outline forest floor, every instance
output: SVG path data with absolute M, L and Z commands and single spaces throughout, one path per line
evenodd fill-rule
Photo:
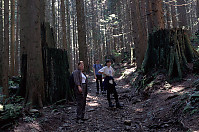
M 133 87 L 129 85 L 123 75 L 127 75 L 136 69 L 132 66 L 126 66 L 128 67 L 119 68 L 118 73 L 124 73 L 119 75 L 115 78 L 117 85 L 116 87 L 119 95 L 119 100 L 125 106 L 121 109 L 115 108 L 109 108 L 107 102 L 106 95 L 101 95 L 103 94 L 96 95 L 96 86 L 93 76 L 89 76 L 89 91 L 87 99 L 86 113 L 85 117 L 89 119 L 83 123 L 78 124 L 75 119 L 76 115 L 76 108 L 75 104 L 70 104 L 56 105 L 44 107 L 42 116 L 38 118 L 34 118 L 27 116 L 22 117 L 17 125 L 11 131 L 20 132 L 25 132 L 32 131 L 30 132 L 44 131 L 48 132 L 52 131 L 65 132 L 95 132 L 118 132 L 122 131 L 143 132 L 176 132 L 199 131 L 199 114 L 183 114 L 182 101 L 182 97 L 183 93 L 191 92 L 194 89 L 189 86 L 193 83 L 193 81 L 199 78 L 199 76 L 193 75 L 189 75 L 180 82 L 165 85 L 165 82 L 162 81 L 162 74 L 155 80 L 160 82 L 156 84 L 150 95 L 151 96 L 144 97 L 140 95 L 134 95 Z

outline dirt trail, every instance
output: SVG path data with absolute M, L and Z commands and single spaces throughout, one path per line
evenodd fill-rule
M 42 117 L 35 119 L 24 117 L 22 121 L 14 129 L 14 131 L 22 132 L 25 131 L 44 131 L 48 132 L 52 131 L 65 132 L 92 132 L 96 131 L 101 132 L 118 132 L 122 131 L 143 132 L 168 132 L 185 132 L 189 130 L 199 131 L 199 127 L 193 124 L 199 124 L 199 118 L 194 116 L 189 119 L 185 120 L 181 119 L 182 120 L 176 119 L 178 116 L 178 111 L 172 106 L 177 106 L 179 101 L 178 99 L 178 95 L 176 95 L 176 90 L 182 91 L 186 86 L 190 84 L 189 81 L 184 81 L 186 82 L 182 87 L 178 87 L 178 83 L 177 85 L 169 89 L 164 89 L 159 86 L 159 90 L 151 94 L 151 96 L 145 99 L 138 97 L 140 96 L 131 97 L 132 93 L 132 87 L 127 84 L 121 77 L 115 79 L 117 84 L 117 89 L 119 96 L 120 102 L 124 105 L 124 109 L 113 108 L 109 108 L 107 102 L 106 95 L 101 95 L 103 94 L 96 95 L 96 90 L 95 81 L 91 75 L 89 82 L 89 93 L 87 98 L 86 117 L 90 119 L 84 122 L 85 123 L 78 124 L 75 122 L 76 112 L 76 107 L 74 104 L 68 105 L 62 105 L 45 107 L 43 111 L 44 115 Z

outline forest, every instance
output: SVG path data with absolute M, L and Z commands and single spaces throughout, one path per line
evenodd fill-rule
M 199 132 L 199 12 L 199 0 L 0 0 L 0 131 L 19 132 L 48 132 L 52 131 L 63 132 L 118 132 L 122 131 L 143 132 Z M 106 70 L 99 72 L 104 68 L 112 68 L 111 72 L 106 73 Z M 80 106 L 83 117 L 78 118 L 78 114 Z M 113 78 L 113 83 L 105 81 L 110 77 Z M 113 105 L 110 100 L 117 100 Z M 115 84 L 113 88 L 116 91 L 111 91 L 113 84 Z M 81 101 L 85 99 L 84 103 Z

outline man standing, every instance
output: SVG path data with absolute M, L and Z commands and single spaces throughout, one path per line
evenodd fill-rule
M 99 92 L 99 83 L 100 81 L 100 85 L 102 94 L 106 93 L 105 92 L 103 89 L 102 82 L 102 74 L 97 72 L 102 68 L 102 65 L 100 64 L 98 59 L 97 58 L 95 65 L 94 63 L 93 68 L 94 76 L 96 80 L 96 85 L 97 89 L 96 93 L 98 96 Z

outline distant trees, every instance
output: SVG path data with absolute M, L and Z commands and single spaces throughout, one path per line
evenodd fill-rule
M 191 1 L 181 0 L 177 1 L 165 0 L 122 0 L 124 1 L 116 0 L 51 0 L 41 1 L 38 3 L 31 0 L 1 0 L 0 3 L 1 8 L 0 13 L 0 68 L 2 72 L 0 72 L 0 85 L 4 87 L 4 93 L 7 94 L 6 90 L 8 87 L 8 76 L 20 75 L 23 72 L 29 67 L 22 67 L 26 66 L 22 56 L 29 58 L 28 53 L 34 56 L 29 64 L 38 63 L 39 67 L 31 67 L 34 69 L 41 68 L 37 71 L 42 71 L 39 57 L 41 57 L 41 53 L 39 49 L 40 44 L 38 36 L 40 35 L 38 23 L 47 24 L 48 26 L 47 41 L 43 44 L 60 49 L 67 50 L 69 61 L 70 70 L 71 72 L 76 69 L 76 65 L 79 60 L 83 60 L 88 71 L 93 64 L 96 58 L 101 60 L 101 64 L 107 58 L 113 59 L 116 63 L 125 62 L 133 63 L 134 59 L 139 69 L 141 66 L 145 55 L 149 35 L 159 29 L 169 29 L 181 27 L 184 27 L 189 30 L 190 35 L 194 34 L 198 29 L 198 1 Z M 40 9 L 35 12 L 30 13 L 30 9 L 26 9 L 32 2 L 37 3 Z M 38 42 L 38 46 L 30 40 L 30 33 L 33 40 L 33 38 Z M 39 20 L 32 14 L 37 13 L 40 17 Z M 33 70 L 28 69 L 28 74 L 32 74 Z M 36 22 L 32 24 L 29 20 Z M 31 46 L 35 48 L 30 51 Z M 30 31 L 35 31 L 36 35 Z M 38 62 L 34 61 L 37 57 Z M 34 29 L 30 28 L 34 25 Z

